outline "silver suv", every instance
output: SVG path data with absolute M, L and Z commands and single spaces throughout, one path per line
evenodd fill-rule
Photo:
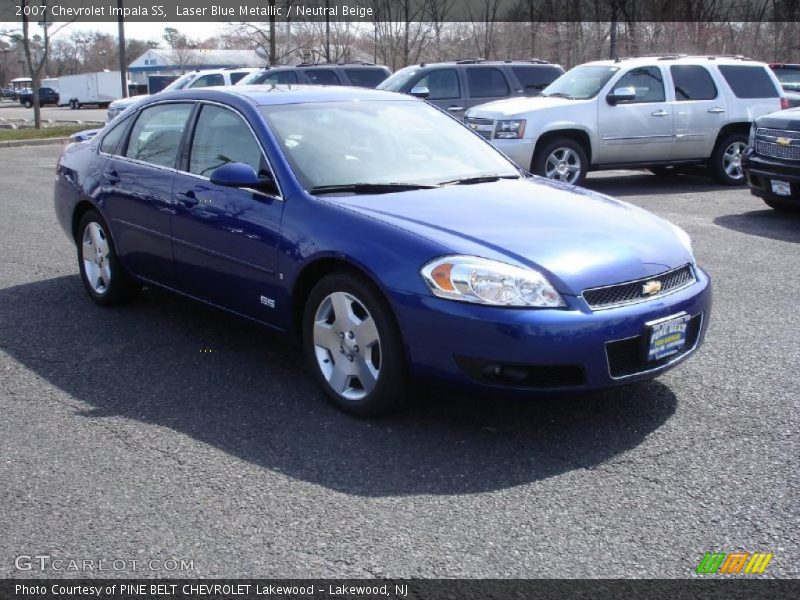
M 574 184 L 581 184 L 588 170 L 645 167 L 661 175 L 677 172 L 684 165 L 706 164 L 720 182 L 730 185 L 745 184 L 740 161 L 747 144 L 750 125 L 755 118 L 786 107 L 786 100 L 776 77 L 766 64 L 739 57 L 691 56 L 672 55 L 592 62 L 571 69 L 534 98 L 516 98 L 477 106 L 467 112 L 465 123 L 522 167 L 536 174 Z

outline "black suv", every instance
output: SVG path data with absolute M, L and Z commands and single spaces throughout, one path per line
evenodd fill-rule
M 351 63 L 304 63 L 294 66 L 283 66 L 269 67 L 251 74 L 239 81 L 237 85 L 275 85 L 298 84 L 325 85 L 338 85 L 374 88 L 389 76 L 391 72 L 387 67 L 364 62 L 353 62 Z
M 40 107 L 49 104 L 58 105 L 59 99 L 59 94 L 54 89 L 47 87 L 41 87 L 39 90 L 39 99 Z M 27 90 L 19 94 L 19 102 L 27 108 L 33 107 L 33 94 L 32 90 Z
M 477 59 L 462 59 L 452 62 L 412 65 L 399 70 L 379 85 L 378 89 L 410 94 L 422 98 L 458 118 L 463 118 L 465 111 L 474 106 L 510 97 L 538 95 L 542 90 L 564 73 L 563 67 L 539 59 L 496 61 Z
M 771 208 L 787 210 L 800 210 L 800 108 L 792 108 L 763 116 L 756 119 L 751 129 L 749 146 L 742 156 L 742 165 L 751 193 L 762 198 Z

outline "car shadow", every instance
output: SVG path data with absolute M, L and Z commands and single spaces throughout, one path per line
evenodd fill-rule
M 659 176 L 643 171 L 628 171 L 623 175 L 617 175 L 610 172 L 601 172 L 590 174 L 583 184 L 585 188 L 613 196 L 669 195 L 674 194 L 699 193 L 738 189 L 718 184 L 715 180 L 698 168 L 695 172 L 690 172 L 668 176 Z
M 780 211 L 769 208 L 737 214 L 722 215 L 714 219 L 715 224 L 737 232 L 787 242 L 800 243 L 800 211 L 794 212 Z
M 677 399 L 668 387 L 655 381 L 597 394 L 539 400 L 511 400 L 495 401 L 429 396 L 401 414 L 369 422 L 346 416 L 325 402 L 297 348 L 260 327 L 166 292 L 146 290 L 128 307 L 103 309 L 88 301 L 77 275 L 59 277 L 0 290 L 0 304 L 6 317 L 1 325 L 0 348 L 26 368 L 79 401 L 73 408 L 82 419 L 125 418 L 172 429 L 250 463 L 348 494 L 372 496 L 415 494 L 464 494 L 496 490 L 540 480 L 573 470 L 593 468 L 638 446 L 674 414 Z

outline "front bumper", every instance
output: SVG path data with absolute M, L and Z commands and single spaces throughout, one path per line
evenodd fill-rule
M 748 148 L 742 156 L 742 165 L 748 184 L 753 195 L 789 205 L 800 206 L 800 162 L 763 157 L 754 153 L 752 148 Z M 773 193 L 770 184 L 773 179 L 790 183 L 791 196 L 780 196 Z
M 532 161 L 534 149 L 534 139 L 493 139 L 489 141 L 495 148 L 503 153 L 518 166 L 526 171 L 530 171 L 532 167 Z
M 567 309 L 516 309 L 489 307 L 445 300 L 431 296 L 393 293 L 392 298 L 405 343 L 413 377 L 436 380 L 455 387 L 524 394 L 583 391 L 595 390 L 653 378 L 680 363 L 702 344 L 709 321 L 712 301 L 710 279 L 701 269 L 696 268 L 697 282 L 677 292 L 642 303 L 604 310 L 591 311 L 581 297 L 569 297 Z M 645 323 L 681 313 L 692 315 L 695 329 L 684 353 L 655 363 L 646 363 L 639 351 L 646 330 Z M 498 364 L 505 372 L 496 378 L 491 369 Z

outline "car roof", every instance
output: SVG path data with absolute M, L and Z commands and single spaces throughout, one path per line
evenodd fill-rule
M 291 85 L 265 85 L 250 85 L 207 88 L 163 92 L 153 97 L 154 101 L 169 99 L 202 99 L 245 98 L 258 106 L 323 102 L 366 101 L 421 101 L 407 95 L 374 89 L 345 86 Z
M 724 56 L 702 55 L 697 56 L 675 55 L 655 55 L 649 56 L 635 57 L 594 61 L 584 63 L 578 66 L 588 65 L 593 66 L 637 66 L 642 65 L 653 66 L 654 63 L 662 63 L 667 65 L 674 64 L 694 64 L 741 65 L 756 65 L 767 66 L 766 63 L 739 56 Z

